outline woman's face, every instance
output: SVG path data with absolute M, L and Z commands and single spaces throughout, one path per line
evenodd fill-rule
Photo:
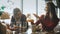
M 17 16 L 21 17 L 21 13 L 19 12 L 18 11 Z
M 18 13 L 14 16 L 17 18 L 20 18 L 21 17 L 21 13 L 20 12 L 16 12 Z
M 48 10 L 48 6 L 47 4 L 45 8 L 46 12 L 50 11 Z

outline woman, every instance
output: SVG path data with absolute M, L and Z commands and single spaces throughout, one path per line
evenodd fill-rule
M 11 19 L 11 25 L 10 23 L 11 27 L 15 27 L 15 31 L 16 29 L 19 34 L 20 30 L 19 32 L 20 28 L 25 27 L 26 28 L 28 28 L 28 24 L 26 20 L 26 16 L 23 14 L 21 12 L 19 8 L 15 8 L 13 12 L 13 15 Z M 17 27 L 16 28 L 16 26 L 17 26 Z M 20 27 L 20 26 L 21 26 L 22 27 Z M 21 28 L 21 30 L 22 30 L 22 29 Z
M 35 24 L 37 25 L 41 23 L 42 25 L 43 30 L 47 31 L 48 32 L 53 31 L 57 24 L 58 24 L 59 20 L 56 14 L 55 7 L 55 6 L 52 2 L 48 2 L 46 5 L 46 10 L 45 8 L 46 12 L 46 15 L 42 15 L 39 19 Z M 36 15 L 35 14 L 35 16 L 36 16 Z

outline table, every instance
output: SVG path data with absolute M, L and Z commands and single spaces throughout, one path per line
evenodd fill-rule
M 26 32 L 20 33 L 18 34 L 44 34 L 47 32 L 35 32 L 33 33 L 32 30 L 32 26 L 30 26 Z M 13 34 L 15 34 L 15 31 L 13 31 Z

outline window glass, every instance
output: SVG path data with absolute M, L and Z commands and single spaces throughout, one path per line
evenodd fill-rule
M 30 18 L 34 20 L 36 20 L 36 19 L 33 14 L 34 12 L 36 15 L 36 0 L 23 0 L 23 14 L 28 15 L 26 14 L 30 14 L 32 16 Z
M 13 16 L 13 9 L 17 7 L 18 8 L 22 10 L 21 7 L 21 0 L 0 0 L 0 6 L 0 11 L 4 11 L 9 13 L 11 18 L 12 14 Z M 6 23 L 10 22 L 10 19 L 7 19 L 3 21 L 7 22 Z M 2 7 L 6 7 L 3 9 L 1 7 Z

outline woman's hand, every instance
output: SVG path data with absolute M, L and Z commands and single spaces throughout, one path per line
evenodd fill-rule
M 32 14 L 37 18 L 39 18 L 39 16 L 35 14 Z

